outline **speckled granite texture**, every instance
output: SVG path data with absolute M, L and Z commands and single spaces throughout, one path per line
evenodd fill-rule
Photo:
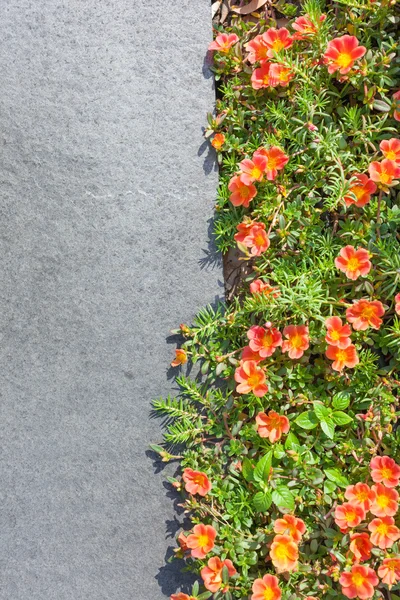
M 160 440 L 160 420 L 150 418 L 150 399 L 174 390 L 168 367 L 175 346 L 167 343 L 168 330 L 190 320 L 197 309 L 222 294 L 221 269 L 207 243 L 217 178 L 212 157 L 203 141 L 201 128 L 214 100 L 212 80 L 204 65 L 205 50 L 211 38 L 210 0 L 170 0 L 156 3 L 138 0 L 6 0 L 0 6 L 0 189 L 1 193 L 0 244 L 1 397 L 0 408 L 0 598 L 6 600 L 162 600 L 176 590 L 182 578 L 176 566 L 164 565 L 177 528 L 174 501 L 164 484 L 165 474 L 146 453 L 149 443 Z

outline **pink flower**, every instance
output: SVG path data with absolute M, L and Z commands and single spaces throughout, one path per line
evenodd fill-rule
M 241 394 L 247 394 L 251 392 L 256 396 L 261 397 L 267 394 L 268 388 L 265 382 L 266 378 L 265 373 L 261 367 L 259 367 L 255 361 L 245 361 L 236 369 L 234 377 L 236 382 L 239 384 L 236 389 L 237 392 Z
M 245 159 L 238 164 L 241 170 L 241 180 L 245 185 L 249 185 L 255 181 L 260 181 L 262 180 L 267 163 L 267 159 L 259 154 L 254 153 L 252 160 L 248 159 Z
M 245 45 L 246 49 L 249 53 L 247 57 L 250 63 L 254 64 L 256 62 L 262 63 L 268 61 L 268 52 L 269 50 L 265 43 L 262 35 L 258 35 Z
M 348 322 L 352 324 L 353 328 L 357 331 L 363 331 L 371 327 L 374 329 L 378 330 L 382 324 L 382 320 L 381 318 L 385 312 L 383 305 L 380 301 L 370 301 L 363 299 L 361 299 L 354 302 L 355 303 L 346 310 L 346 318 Z
M 251 82 L 253 89 L 259 89 L 269 87 L 271 86 L 270 68 L 271 64 L 268 62 L 266 62 L 261 65 L 261 67 L 254 70 L 251 77 Z
M 341 249 L 339 255 L 335 260 L 335 266 L 340 270 L 344 272 L 349 279 L 356 280 L 360 275 L 365 276 L 368 274 L 371 269 L 372 265 L 369 259 L 369 252 L 361 247 L 356 249 L 352 246 L 348 245 Z
M 380 144 L 380 148 L 385 158 L 397 162 L 395 163 L 400 163 L 400 139 L 396 138 L 392 138 L 388 140 L 383 140 Z
M 282 342 L 282 337 L 280 333 L 276 328 L 270 327 L 265 328 L 255 325 L 250 328 L 247 333 L 247 336 L 250 341 L 249 346 L 253 351 L 258 352 L 259 356 L 263 358 L 271 356 L 275 351 L 277 347 L 281 346 Z
M 301 358 L 309 346 L 309 334 L 308 327 L 303 325 L 295 326 L 297 325 L 289 325 L 283 329 L 283 334 L 287 339 L 283 341 L 282 348 L 282 352 L 288 352 L 289 357 L 292 359 L 296 359 Z
M 239 41 L 239 37 L 235 34 L 227 34 L 223 33 L 216 36 L 215 40 L 209 45 L 208 49 L 214 51 L 218 51 L 224 53 L 228 53 L 232 46 Z
M 237 176 L 232 177 L 228 185 L 228 188 L 231 193 L 230 198 L 231 203 L 235 206 L 239 206 L 241 205 L 248 209 L 251 200 L 256 196 L 257 192 L 256 187 L 252 184 L 246 185 L 242 180 L 241 176 L 235 175 Z
M 293 44 L 293 40 L 288 30 L 284 27 L 280 29 L 271 28 L 266 31 L 263 35 L 263 41 L 268 49 L 267 57 L 273 58 L 278 51 L 289 48 Z
M 353 68 L 355 61 L 360 59 L 366 52 L 366 47 L 360 46 L 356 36 L 344 35 L 344 36 L 331 40 L 328 44 L 327 49 L 323 57 L 325 64 L 328 64 L 328 72 L 331 74 L 338 70 L 340 74 L 346 74 Z

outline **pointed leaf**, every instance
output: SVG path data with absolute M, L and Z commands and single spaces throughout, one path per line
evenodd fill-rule
M 295 509 L 295 499 L 293 494 L 286 486 L 281 486 L 272 492 L 272 499 L 275 505 L 279 508 L 287 509 L 291 511 Z
M 323 431 L 330 439 L 334 439 L 335 428 L 335 424 L 332 419 L 327 419 L 325 420 L 321 420 L 320 424 Z
M 332 413 L 331 418 L 334 422 L 335 424 L 340 426 L 345 425 L 353 421 L 353 418 L 344 412 L 342 411 L 336 411 Z
M 319 421 L 314 412 L 315 411 L 307 411 L 303 413 L 302 413 L 295 419 L 295 423 L 298 425 L 303 429 L 310 430 L 314 428 L 318 425 Z
M 267 512 L 270 507 L 272 503 L 272 499 L 271 494 L 270 492 L 258 492 L 253 498 L 253 502 L 254 506 L 258 512 Z
M 271 468 L 272 456 L 272 451 L 270 451 L 259 460 L 254 470 L 253 476 L 255 481 L 259 482 L 264 481 L 264 482 L 268 480 L 269 473 Z

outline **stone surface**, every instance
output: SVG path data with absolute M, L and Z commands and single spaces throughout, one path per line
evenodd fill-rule
M 0 116 L 1 213 L 0 240 L 1 401 L 0 406 L 0 598 L 6 600 L 160 600 L 175 591 L 183 577 L 164 560 L 177 528 L 174 501 L 164 484 L 165 474 L 146 453 L 149 443 L 160 441 L 160 420 L 150 418 L 150 399 L 174 390 L 168 365 L 175 347 L 165 341 L 170 329 L 191 318 L 196 310 L 222 294 L 221 267 L 206 242 L 217 180 L 213 158 L 203 141 L 201 128 L 215 96 L 204 61 L 206 48 L 211 38 L 210 0 L 172 0 L 155 4 L 144 0 L 6 0 L 1 7 L 0 65 L 1 69 Z

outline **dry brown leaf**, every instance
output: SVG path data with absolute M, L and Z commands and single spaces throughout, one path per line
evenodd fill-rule
M 231 10 L 238 14 L 245 15 L 249 14 L 257 10 L 266 4 L 267 0 L 251 0 L 251 1 L 248 5 L 241 7 L 232 7 Z
M 220 18 L 220 22 L 222 25 L 225 21 L 229 13 L 230 8 L 229 4 L 227 0 L 224 0 L 223 5 L 222 3 Z
M 221 1 L 223 0 L 218 0 L 212 4 L 211 10 L 213 19 L 220 7 Z

